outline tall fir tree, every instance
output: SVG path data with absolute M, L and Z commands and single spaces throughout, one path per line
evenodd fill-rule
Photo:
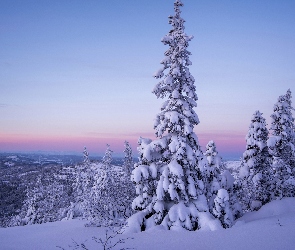
M 135 231 L 142 231 L 153 226 L 160 225 L 166 229 L 172 229 L 183 228 L 189 230 L 196 230 L 202 227 L 198 216 L 208 216 L 214 219 L 209 212 L 207 201 L 204 192 L 203 172 L 206 160 L 200 149 L 197 137 L 192 128 L 200 122 L 193 108 L 197 106 L 197 95 L 195 91 L 194 79 L 188 68 L 191 64 L 189 58 L 190 52 L 186 49 L 193 37 L 185 34 L 184 29 L 184 21 L 180 15 L 183 4 L 180 0 L 176 0 L 174 4 L 175 15 L 169 17 L 169 22 L 172 26 L 170 32 L 162 38 L 162 42 L 169 47 L 162 62 L 162 67 L 153 77 L 158 78 L 164 78 L 153 88 L 153 93 L 159 98 L 169 97 L 161 107 L 161 112 L 156 116 L 154 127 L 157 139 L 153 141 L 148 139 L 140 138 L 138 147 L 140 155 L 139 160 L 132 173 L 132 178 L 136 185 L 137 196 L 133 202 L 133 208 L 139 211 L 128 220 L 128 226 Z
M 266 128 L 266 124 L 265 119 L 259 111 L 255 111 L 252 117 L 248 132 L 246 136 L 246 150 L 243 154 L 243 160 L 241 166 L 240 173 L 242 189 L 240 191 L 240 197 L 242 200 L 247 211 L 248 210 L 257 210 L 263 205 L 271 200 L 271 177 L 272 175 L 270 157 L 267 146 L 268 134 L 268 129 Z

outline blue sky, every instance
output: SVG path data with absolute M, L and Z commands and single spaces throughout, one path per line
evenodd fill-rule
M 173 0 L 129 1 L 116 0 L 8 1 L 0 1 L 0 151 L 29 151 L 33 150 L 82 151 L 85 144 L 91 153 L 102 153 L 105 149 L 105 144 L 109 142 L 116 153 L 123 152 L 123 140 L 129 140 L 136 152 L 136 142 L 139 135 L 153 137 L 153 121 L 163 101 L 158 99 L 150 92 L 158 81 L 152 78 L 153 73 L 159 69 L 163 54 L 167 48 L 159 41 L 170 29 L 167 17 L 173 13 Z M 196 80 L 196 87 L 199 98 L 197 110 L 201 123 L 194 129 L 203 147 L 211 139 L 215 140 L 218 148 L 223 155 L 240 155 L 245 147 L 245 138 L 251 117 L 255 110 L 259 109 L 268 121 L 274 104 L 278 96 L 284 94 L 289 87 L 295 92 L 295 1 L 203 1 L 183 0 L 184 4 L 182 15 L 186 22 L 186 32 L 195 37 L 190 44 L 192 66 L 190 71 Z

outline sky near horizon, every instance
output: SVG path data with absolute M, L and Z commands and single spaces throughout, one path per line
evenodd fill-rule
M 91 154 L 103 154 L 108 142 L 116 155 L 123 152 L 125 140 L 130 141 L 136 157 L 136 143 L 139 136 L 154 138 L 153 121 L 160 109 L 161 103 L 165 100 L 159 100 L 151 92 L 157 81 L 151 76 L 161 67 L 160 62 L 168 48 L 159 41 L 171 29 L 167 17 L 173 13 L 173 0 L 151 0 L 147 1 L 129 0 L 71 0 L 57 1 L 9 0 L 0 2 L 0 152 L 23 151 L 45 151 L 82 152 L 85 145 Z M 196 91 L 199 98 L 196 110 L 201 123 L 194 128 L 203 150 L 208 140 L 214 140 L 221 155 L 240 157 L 245 148 L 245 138 L 251 117 L 255 110 L 260 110 L 269 124 L 269 117 L 278 96 L 285 94 L 290 87 L 295 97 L 295 0 L 265 0 L 233 1 L 183 0 L 182 16 L 185 20 L 186 34 L 195 36 L 188 49 L 192 53 L 190 70 L 195 79 Z

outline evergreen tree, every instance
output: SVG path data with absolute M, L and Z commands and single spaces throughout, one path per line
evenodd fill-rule
M 90 221 L 86 226 L 112 226 L 121 225 L 125 219 L 131 215 L 131 208 L 130 204 L 135 195 L 133 186 L 130 180 L 126 180 L 125 172 L 120 172 L 119 169 L 115 169 L 111 164 L 112 160 L 112 151 L 109 145 L 107 145 L 107 149 L 102 161 L 101 168 L 96 167 L 96 171 L 94 177 L 93 185 L 90 191 L 90 194 L 86 203 L 88 207 L 86 214 L 86 218 Z
M 242 209 L 235 192 L 234 178 L 231 174 L 225 167 L 221 157 L 218 154 L 214 141 L 210 141 L 206 146 L 206 151 L 204 154 L 207 158 L 208 163 L 205 169 L 206 177 L 205 183 L 206 191 L 206 196 L 208 201 L 209 209 L 216 217 L 220 219 L 222 224 L 225 228 L 230 227 L 232 223 L 227 224 L 227 226 L 223 220 L 223 217 L 217 216 L 214 212 L 214 206 L 216 211 L 216 205 L 220 200 L 220 196 L 218 199 L 217 194 L 221 188 L 227 192 L 227 202 L 228 206 L 227 210 L 231 215 L 234 220 L 240 217 L 242 213 Z M 219 192 L 222 193 L 222 191 Z
M 110 145 L 109 144 L 105 145 L 107 146 L 107 148 L 104 156 L 102 160 L 102 163 L 103 169 L 107 170 L 111 165 L 112 159 L 112 155 L 113 151 L 110 149 Z
M 73 193 L 68 208 L 64 211 L 66 219 L 72 219 L 78 217 L 86 217 L 88 209 L 88 203 L 90 191 L 93 185 L 93 175 L 92 165 L 95 163 L 90 163 L 89 154 L 86 147 L 84 147 L 83 154 L 83 162 L 75 165 L 72 169 L 71 177 L 72 181 L 71 188 Z
M 213 214 L 220 220 L 224 228 L 228 228 L 232 226 L 234 220 L 230 206 L 229 199 L 229 195 L 226 189 L 221 189 L 219 190 L 218 191 L 216 198 L 215 196 L 214 203 Z
M 66 211 L 69 206 L 70 202 L 69 195 L 66 191 L 66 189 L 62 183 L 49 172 L 45 174 L 41 174 L 37 179 L 36 183 L 33 188 L 28 186 L 27 192 L 27 196 L 25 200 L 21 211 L 19 215 L 20 220 L 19 220 L 17 225 L 38 224 L 56 221 L 60 220 L 66 216 Z
M 86 147 L 84 147 L 83 156 L 83 163 L 87 165 L 90 163 L 89 156 L 89 154 Z
M 218 155 L 214 141 L 209 141 L 207 145 L 206 146 L 206 151 L 204 154 L 207 158 L 208 163 L 205 170 L 206 176 L 205 186 L 206 188 L 206 194 L 210 211 L 212 211 L 214 203 L 214 200 L 220 187 L 221 169 L 223 169 L 223 166 L 221 158 Z
M 273 182 L 274 188 L 274 193 L 275 197 L 281 198 L 285 196 L 294 196 L 294 186 L 289 183 L 288 181 L 290 177 L 293 173 L 294 161 L 294 147 L 293 143 L 294 123 L 294 118 L 292 117 L 291 92 L 289 89 L 285 95 L 279 96 L 278 101 L 274 106 L 274 112 L 271 116 L 271 126 L 270 128 L 272 136 L 268 140 L 267 144 L 269 148 L 269 151 L 273 158 L 272 162 L 272 166 L 274 170 L 274 178 Z
M 73 202 L 70 206 L 69 208 L 69 212 L 67 216 L 68 219 L 70 219 L 81 216 L 86 217 L 87 212 L 88 208 L 88 203 L 86 202 L 90 199 L 88 197 L 90 193 L 90 190 L 93 184 L 92 182 L 93 178 L 93 172 L 91 168 L 92 164 L 86 161 L 87 162 L 81 164 L 77 164 L 75 167 L 74 179 L 73 184 L 73 189 L 74 197 Z
M 295 118 L 294 120 L 292 113 L 292 109 L 293 111 L 295 110 L 292 106 L 292 102 L 291 98 L 292 98 L 291 90 L 289 88 L 288 90 L 285 96 L 286 96 L 286 102 L 287 102 L 289 106 L 289 110 L 288 114 L 290 122 L 290 143 L 292 154 L 290 158 L 290 165 L 292 173 L 291 174 L 294 180 L 295 178 L 295 123 L 294 125 Z M 295 193 L 293 193 L 293 197 L 295 194 Z
M 41 206 L 41 202 L 44 198 L 43 186 L 41 180 L 41 175 L 39 175 L 36 181 L 36 184 L 34 188 L 29 188 L 27 189 L 26 200 L 24 201 L 24 205 L 20 214 L 18 215 L 21 217 L 20 224 L 17 225 L 25 225 L 40 224 L 44 221 L 43 217 L 44 213 L 42 211 L 43 207 Z
M 271 170 L 270 157 L 267 146 L 268 135 L 268 131 L 265 120 L 260 112 L 256 111 L 253 115 L 251 121 L 248 132 L 246 136 L 246 150 L 243 155 L 243 159 L 240 172 L 241 182 L 242 187 L 240 195 L 241 199 L 242 199 L 246 209 L 255 210 L 260 208 L 261 206 L 270 201 L 271 197 L 271 178 L 270 180 L 272 174 Z
M 190 74 L 188 66 L 192 64 L 189 58 L 190 52 L 186 49 L 193 37 L 185 34 L 184 29 L 184 21 L 180 15 L 183 4 L 180 0 L 176 0 L 174 4 L 175 15 L 169 17 L 169 22 L 172 26 L 172 30 L 162 39 L 162 43 L 169 46 L 161 63 L 163 67 L 155 74 L 155 78 L 164 78 L 154 88 L 153 93 L 159 98 L 169 97 L 161 107 L 161 112 L 157 115 L 154 126 L 157 139 L 153 141 L 147 139 L 139 138 L 139 160 L 132 173 L 132 179 L 136 185 L 137 196 L 133 203 L 133 208 L 138 211 L 135 215 L 128 220 L 129 229 L 140 231 L 159 224 L 166 229 L 184 228 L 188 230 L 198 230 L 201 226 L 198 220 L 200 213 L 204 212 L 208 216 L 214 217 L 208 213 L 208 207 L 206 198 L 204 194 L 204 185 L 202 173 L 206 160 L 200 149 L 197 136 L 193 131 L 194 126 L 200 122 L 193 108 L 196 107 L 197 96 L 195 92 L 194 77 Z
M 124 152 L 125 153 L 123 167 L 125 172 L 128 177 L 130 176 L 133 168 L 134 163 L 133 161 L 132 154 L 132 150 L 130 144 L 129 146 L 129 142 L 125 141 L 124 144 L 125 147 Z
M 224 169 L 221 174 L 220 177 L 220 188 L 226 190 L 229 196 L 229 209 L 230 209 L 234 219 L 235 220 L 239 218 L 243 215 L 242 207 L 237 195 L 238 192 L 236 191 L 240 189 L 240 187 L 235 181 L 235 179 L 230 172 L 226 169 Z
M 89 192 L 87 196 L 84 201 L 84 217 L 89 220 L 88 226 L 104 226 L 108 224 L 110 219 L 110 209 L 112 209 L 112 203 L 110 200 L 111 196 L 110 191 L 110 187 L 115 184 L 113 178 L 111 178 L 110 170 L 111 166 L 112 158 L 112 150 L 110 149 L 110 145 L 107 144 L 107 148 L 104 156 L 102 160 L 101 169 L 98 168 L 98 166 L 94 167 L 92 174 L 93 174 L 93 180 L 89 184 Z

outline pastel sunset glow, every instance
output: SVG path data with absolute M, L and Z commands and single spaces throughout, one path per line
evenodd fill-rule
M 130 141 L 136 157 L 136 146 L 139 136 L 154 139 L 153 122 L 164 100 L 158 99 L 151 92 L 157 81 L 151 75 L 161 67 L 160 63 L 167 48 L 159 41 L 170 29 L 167 17 L 173 13 L 173 1 L 124 1 L 120 0 L 30 1 L 0 1 L 0 152 L 39 151 L 74 152 L 81 153 L 85 145 L 91 154 L 103 154 L 108 142 L 115 154 L 122 154 L 125 140 Z M 290 0 L 282 1 L 269 0 L 255 1 L 196 1 L 184 0 L 183 17 L 186 21 L 186 33 L 194 36 L 188 49 L 192 52 L 190 72 L 195 78 L 196 91 L 199 97 L 198 106 L 195 110 L 201 122 L 195 129 L 203 151 L 209 140 L 215 140 L 220 156 L 240 158 L 245 148 L 245 138 L 252 114 L 259 109 L 268 123 L 273 107 L 279 95 L 284 95 L 289 87 L 295 97 L 295 1 Z

